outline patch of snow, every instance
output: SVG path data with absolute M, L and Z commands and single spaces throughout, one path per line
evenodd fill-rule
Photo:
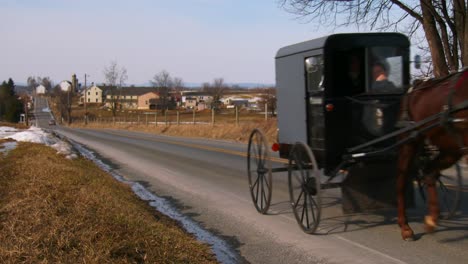
M 78 157 L 76 153 L 74 153 L 74 152 L 71 145 L 70 144 L 63 141 L 59 141 L 51 145 L 52 148 L 56 149 L 59 154 L 61 154 L 65 155 L 67 159 L 74 159 Z
M 14 128 L 10 127 L 2 126 L 0 126 L 0 138 L 2 138 L 5 136 L 14 134 L 14 133 L 18 132 L 18 130 Z M 3 137 L 2 136 L 3 134 Z
M 150 202 L 148 203 L 162 213 L 181 223 L 185 230 L 194 235 L 199 240 L 211 245 L 214 252 L 218 260 L 222 263 L 237 263 L 236 253 L 231 248 L 225 241 L 212 234 L 208 231 L 204 229 L 196 222 L 181 213 L 163 198 L 154 195 L 139 183 L 132 183 L 131 185 L 132 189 L 140 199 Z
M 4 126 L 0 126 L 0 133 L 13 132 L 17 132 L 18 130 L 16 128 Z
M 14 128 L 6 129 L 4 126 L 0 131 L 0 138 L 8 138 L 13 139 L 17 141 L 37 143 L 46 145 L 56 149 L 58 153 L 63 154 L 69 159 L 72 159 L 77 157 L 76 153 L 73 152 L 72 146 L 68 143 L 51 134 L 46 132 L 40 128 L 33 126 L 26 130 L 14 130 Z
M 17 141 L 30 142 L 44 144 L 49 146 L 55 144 L 58 140 L 58 139 L 52 136 L 52 135 L 37 127 L 33 126 L 27 130 L 22 131 L 15 133 L 15 134 L 4 137 L 4 138 L 8 138 L 13 139 Z
M 51 110 L 47 107 L 45 108 L 44 109 L 43 107 L 42 112 L 51 112 Z
M 4 155 L 8 154 L 8 152 L 12 150 L 17 147 L 17 142 L 5 142 L 1 145 L 4 147 L 0 147 L 0 153 L 3 153 Z

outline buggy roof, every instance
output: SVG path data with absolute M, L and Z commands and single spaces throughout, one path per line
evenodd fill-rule
M 409 41 L 405 35 L 398 33 L 345 33 L 341 34 L 334 34 L 287 46 L 279 49 L 275 57 L 277 59 L 309 51 L 331 47 L 335 48 L 340 47 L 365 46 L 369 44 L 382 45 L 384 46 L 390 43 L 393 45 L 409 46 Z

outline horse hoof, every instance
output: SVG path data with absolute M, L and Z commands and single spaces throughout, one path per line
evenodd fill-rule
M 401 235 L 402 235 L 403 240 L 406 241 L 410 242 L 411 241 L 415 241 L 414 233 L 410 230 L 406 230 L 408 231 L 402 231 Z
M 435 229 L 437 225 L 436 223 L 431 216 L 425 216 L 425 229 L 427 233 L 431 233 L 434 232 Z

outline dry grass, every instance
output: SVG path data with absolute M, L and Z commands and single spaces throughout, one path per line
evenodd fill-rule
M 248 143 L 249 136 L 253 129 L 258 128 L 264 132 L 269 142 L 272 143 L 276 141 L 277 135 L 277 129 L 276 120 L 270 120 L 270 121 L 242 123 L 238 126 L 234 124 L 216 124 L 213 126 L 209 124 L 203 125 L 199 124 L 195 125 L 178 125 L 174 124 L 170 125 L 157 125 L 151 124 L 147 125 L 143 124 L 128 124 L 98 123 L 92 122 L 85 126 L 83 123 L 77 123 L 70 125 L 73 127 L 104 128 L 121 129 L 126 130 L 137 131 L 175 136 L 218 139 Z
M 74 121 L 71 126 L 76 127 L 105 128 L 120 129 L 186 137 L 193 137 L 228 140 L 246 143 L 253 129 L 258 128 L 262 130 L 270 143 L 277 141 L 277 125 L 276 118 L 271 118 L 267 121 L 264 120 L 264 115 L 244 110 L 240 111 L 239 116 L 239 125 L 236 124 L 236 117 L 234 109 L 225 109 L 215 114 L 215 126 L 211 125 L 212 115 L 211 110 L 197 111 L 195 120 L 198 124 L 192 124 L 193 120 L 193 114 L 192 110 L 184 111 L 179 111 L 179 119 L 180 125 L 177 125 L 177 110 L 168 111 L 167 119 L 168 125 L 164 125 L 165 117 L 161 112 L 157 112 L 157 116 L 158 126 L 154 124 L 156 111 L 152 110 L 138 110 L 130 112 L 117 112 L 117 116 L 113 119 L 111 111 L 101 109 L 90 104 L 88 107 L 90 122 L 85 126 L 83 119 L 84 113 L 84 107 L 73 106 L 72 114 Z M 55 112 L 51 102 L 52 110 Z
M 19 143 L 18 147 L 5 156 L 0 155 L 0 263 L 164 263 L 212 263 L 216 262 L 207 245 L 202 244 L 186 233 L 173 221 L 157 212 L 135 196 L 127 185 L 118 182 L 109 175 L 103 172 L 91 162 L 82 158 L 67 160 L 51 148 L 42 145 L 30 143 Z
M 28 129 L 29 127 L 24 124 L 19 123 L 15 123 L 3 122 L 0 121 L 0 126 L 15 127 L 13 128 L 20 129 Z

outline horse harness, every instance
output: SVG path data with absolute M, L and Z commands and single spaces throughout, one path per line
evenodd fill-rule
M 454 118 L 453 115 L 454 114 L 461 111 L 468 110 L 468 100 L 464 100 L 464 101 L 456 105 L 453 104 L 453 97 L 457 90 L 462 84 L 465 79 L 468 79 L 468 68 L 465 69 L 457 73 L 453 76 L 449 76 L 440 80 L 440 82 L 448 78 L 452 77 L 453 79 L 451 87 L 449 94 L 447 98 L 447 103 L 443 106 L 441 112 L 436 115 L 440 115 L 439 122 L 440 126 L 444 127 L 449 134 L 452 135 L 460 149 L 465 155 L 468 150 L 468 148 L 464 143 L 463 139 L 463 135 L 455 125 L 462 123 L 468 123 L 468 120 L 464 118 Z M 411 119 L 409 112 L 409 95 L 414 92 L 420 90 L 427 88 L 428 87 L 423 87 L 414 89 L 414 87 L 410 87 L 407 92 L 406 96 L 403 102 L 403 109 L 401 117 L 399 123 L 398 121 L 399 126 L 407 126 L 415 124 L 415 121 Z M 430 145 L 430 142 L 425 142 Z
M 447 130 L 447 132 L 453 136 L 460 149 L 465 155 L 468 150 L 468 147 L 464 144 L 463 135 L 455 126 L 455 124 L 466 123 L 468 122 L 468 120 L 464 118 L 454 118 L 453 114 L 458 112 L 463 111 L 468 109 L 468 100 L 464 100 L 464 101 L 454 106 L 453 103 L 453 97 L 457 90 L 462 84 L 464 80 L 468 78 L 468 68 L 465 68 L 464 71 L 459 72 L 453 80 L 453 84 L 447 99 L 447 104 L 443 106 L 442 113 L 440 121 L 441 125 Z

